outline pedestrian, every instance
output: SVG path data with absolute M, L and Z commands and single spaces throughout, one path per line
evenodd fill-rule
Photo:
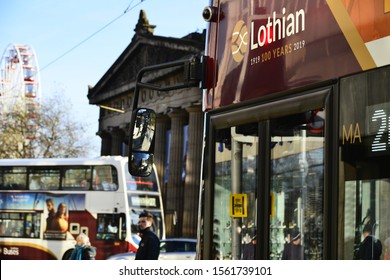
M 303 248 L 301 244 L 301 234 L 298 230 L 294 230 L 292 236 L 292 238 L 291 242 L 287 243 L 285 246 L 282 257 L 282 260 L 303 260 Z
M 147 212 L 143 212 L 139 215 L 139 219 L 138 226 L 139 226 L 141 239 L 139 245 L 136 255 L 135 260 L 157 260 L 159 256 L 160 250 L 160 241 L 156 234 L 152 231 L 153 217 L 152 213 Z
M 364 260 L 379 260 L 382 253 L 382 246 L 381 241 L 374 236 L 372 234 L 372 228 L 370 224 L 366 224 L 363 229 L 363 236 L 364 238 L 362 242 L 360 243 L 359 248 L 357 254 L 357 259 Z
M 95 247 L 91 245 L 89 238 L 86 234 L 82 233 L 77 236 L 76 241 L 75 247 L 70 257 L 70 260 L 95 260 L 96 254 L 96 249 Z
M 243 254 L 242 259 L 245 260 L 254 260 L 255 258 L 255 251 L 257 240 L 257 236 L 255 235 L 251 240 L 249 243 L 244 244 L 243 250 Z

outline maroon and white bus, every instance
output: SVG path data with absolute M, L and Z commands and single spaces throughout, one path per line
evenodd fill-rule
M 160 190 L 154 167 L 149 177 L 133 177 L 128 172 L 127 159 L 119 156 L 111 157 L 48 159 L 0 159 L 0 259 L 22 259 L 26 260 L 37 259 L 41 260 L 68 259 L 75 244 L 77 235 L 83 232 L 88 235 L 93 246 L 97 247 L 97 254 L 96 259 L 105 259 L 114 254 L 137 250 L 140 238 L 137 234 L 138 214 L 146 210 L 154 214 L 155 221 L 154 230 L 161 239 L 165 237 L 164 217 Z

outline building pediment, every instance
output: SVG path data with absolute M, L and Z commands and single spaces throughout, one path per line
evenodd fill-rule
M 89 87 L 88 98 L 90 104 L 98 104 L 113 97 L 130 92 L 134 89 L 136 78 L 138 73 L 143 67 L 162 63 L 177 60 L 190 55 L 203 53 L 204 47 L 204 34 L 195 32 L 182 38 L 178 38 L 158 36 L 153 35 L 151 31 L 155 27 L 139 21 L 135 30 L 136 32 L 128 46 L 98 82 L 93 87 Z M 140 18 L 143 17 L 143 22 L 145 21 L 145 16 L 141 11 Z M 146 31 L 138 26 L 145 26 Z

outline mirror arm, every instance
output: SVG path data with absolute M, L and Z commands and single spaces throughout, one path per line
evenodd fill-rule
M 175 61 L 144 67 L 138 72 L 137 76 L 132 105 L 132 111 L 134 111 L 138 106 L 139 93 L 141 88 L 146 88 L 154 90 L 162 91 L 166 91 L 199 86 L 199 84 L 201 81 L 201 71 L 202 73 L 201 63 L 199 57 L 195 56 L 192 56 L 189 58 Z M 145 73 L 159 70 L 173 68 L 173 67 L 184 66 L 184 80 L 183 82 L 170 85 L 164 85 L 164 86 L 157 84 L 142 82 L 142 79 Z

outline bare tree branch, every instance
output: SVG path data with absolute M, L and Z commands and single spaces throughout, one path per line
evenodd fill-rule
M 86 128 L 86 124 L 76 122 L 72 115 L 72 106 L 70 102 L 64 99 L 63 95 L 57 95 L 53 97 L 46 99 L 39 109 L 34 119 L 27 111 L 24 104 L 19 104 L 14 107 L 13 111 L 2 116 L 0 120 L 0 158 L 34 158 L 75 157 L 86 156 L 89 147 L 88 140 L 85 136 Z

